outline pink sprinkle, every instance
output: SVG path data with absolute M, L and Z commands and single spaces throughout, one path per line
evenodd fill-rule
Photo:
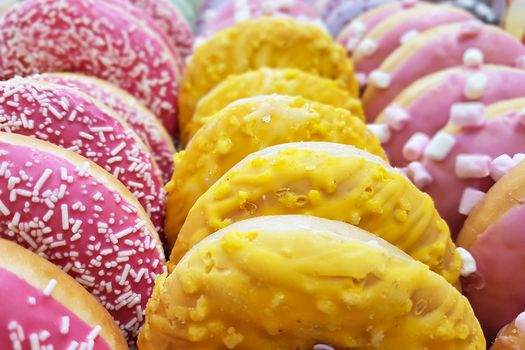
M 464 215 L 468 215 L 471 211 L 484 197 L 485 193 L 476 189 L 472 188 L 467 188 L 463 193 L 458 210 L 460 214 Z
M 490 175 L 494 181 L 497 181 L 506 174 L 513 168 L 516 166 L 516 162 L 507 154 L 503 154 L 492 160 L 489 165 L 490 169 Z
M 408 176 L 416 186 L 420 189 L 422 189 L 432 183 L 433 179 L 429 172 L 426 169 L 420 162 L 412 162 L 407 166 L 408 172 Z
M 486 113 L 484 104 L 477 102 L 473 102 L 471 103 L 456 103 L 452 105 L 450 113 L 450 123 L 454 125 L 463 127 L 467 126 L 481 126 L 485 123 Z
M 460 37 L 469 37 L 476 36 L 480 33 L 483 28 L 483 24 L 479 21 L 477 20 L 474 20 L 463 23 L 460 27 Z
M 483 178 L 489 176 L 490 172 L 489 163 L 490 165 L 491 158 L 485 155 L 459 154 L 456 159 L 455 170 L 456 176 L 461 179 L 472 178 Z
M 521 335 L 525 335 L 525 312 L 521 312 L 516 318 L 514 323 L 515 325 L 515 326 Z
M 385 109 L 384 113 L 388 124 L 392 129 L 399 131 L 403 129 L 406 125 L 410 117 L 406 111 L 398 105 L 391 105 Z
M 426 147 L 430 141 L 430 139 L 428 135 L 422 132 L 415 132 L 405 144 L 402 151 L 403 155 L 406 160 L 413 161 L 419 159 L 422 155 Z

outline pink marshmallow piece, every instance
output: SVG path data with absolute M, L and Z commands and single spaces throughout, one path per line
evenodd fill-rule
M 490 175 L 494 181 L 498 181 L 502 177 L 507 174 L 510 170 L 516 166 L 516 162 L 507 154 L 504 154 L 497 157 L 491 161 L 489 165 L 490 171 Z
M 470 103 L 456 103 L 452 105 L 450 112 L 450 117 L 449 122 L 453 125 L 464 127 L 472 127 L 481 126 L 485 123 L 486 115 L 486 110 L 484 104 L 478 102 L 474 102 Z
M 490 172 L 490 166 L 491 158 L 485 155 L 461 154 L 457 156 L 455 164 L 455 172 L 457 177 L 461 179 L 474 178 L 483 178 L 489 176 Z
M 472 188 L 466 188 L 462 196 L 458 210 L 460 214 L 464 215 L 468 215 L 472 210 L 484 197 L 485 193 L 476 189 Z
M 387 121 L 387 125 L 394 130 L 399 131 L 403 129 L 410 118 L 408 114 L 404 109 L 397 105 L 391 105 L 385 109 L 384 113 Z
M 429 172 L 426 169 L 420 162 L 411 162 L 407 168 L 407 172 L 408 176 L 416 186 L 417 188 L 422 189 L 432 183 L 433 179 Z
M 424 151 L 426 147 L 430 141 L 430 139 L 428 135 L 422 132 L 415 132 L 405 144 L 402 151 L 405 159 L 409 161 L 414 161 L 418 159 L 422 156 Z

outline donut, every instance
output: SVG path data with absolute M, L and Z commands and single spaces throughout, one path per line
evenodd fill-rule
M 125 122 L 112 110 L 76 89 L 27 78 L 15 78 L 5 82 L 0 82 L 0 132 L 9 132 L 33 137 L 56 144 L 85 156 L 112 174 L 129 189 L 147 211 L 158 230 L 162 230 L 165 212 L 165 194 L 159 170 L 148 148 Z
M 346 109 L 364 120 L 364 115 L 360 101 L 356 98 L 351 96 L 348 91 L 340 87 L 336 81 L 296 69 L 286 68 L 280 69 L 263 68 L 236 75 L 231 75 L 205 95 L 199 100 L 194 114 L 188 125 L 190 138 L 216 113 L 234 101 L 244 98 L 270 94 L 278 94 L 303 97 L 310 100 Z
M 228 171 L 200 197 L 190 211 L 178 236 L 170 258 L 169 269 L 173 267 L 190 248 L 215 231 L 237 221 L 256 216 L 287 214 L 306 214 L 350 223 L 369 231 L 397 246 L 416 259 L 424 263 L 453 284 L 459 277 L 461 261 L 450 238 L 448 228 L 435 209 L 430 197 L 420 191 L 404 176 L 379 157 L 349 145 L 325 142 L 301 142 L 276 145 L 251 154 Z
M 0 349 L 70 349 L 76 345 L 76 347 L 104 350 L 116 349 L 120 350 L 129 349 L 118 327 L 100 303 L 72 278 L 51 263 L 10 241 L 0 239 L 0 277 L 2 281 L 0 288 L 0 296 L 2 300 L 2 311 L 0 315 Z
M 469 212 L 474 204 L 472 200 L 474 192 L 479 196 L 485 192 L 503 175 L 502 171 L 507 169 L 507 164 L 513 165 L 512 157 L 525 150 L 525 126 L 520 113 L 513 113 L 491 114 L 481 102 L 459 102 L 451 106 L 449 125 L 436 133 L 429 144 L 423 151 L 422 157 L 408 165 L 408 175 L 418 186 L 432 197 L 440 214 L 449 225 L 453 238 L 457 236 Z M 525 108 L 525 100 L 521 99 L 521 106 Z M 412 150 L 409 146 L 405 151 Z M 447 191 L 442 190 L 447 187 Z
M 485 104 L 490 104 L 498 101 L 525 96 L 525 71 L 513 68 L 489 65 L 478 68 L 454 68 L 435 73 L 419 80 L 403 91 L 377 119 L 374 125 L 374 130 L 379 133 L 382 144 L 392 165 L 403 167 L 420 156 L 423 148 L 416 147 L 416 152 L 408 156 L 404 148 L 413 148 L 414 138 L 422 135 L 424 139 L 433 138 L 436 133 L 448 123 L 452 106 L 457 103 L 478 102 Z
M 177 124 L 177 98 L 184 62 L 171 45 L 163 40 L 163 36 L 135 13 L 129 13 L 119 5 L 108 1 L 84 0 L 27 0 L 12 9 L 0 21 L 0 79 L 4 80 L 14 76 L 57 71 L 66 71 L 84 73 L 106 80 L 126 90 L 147 106 L 163 123 L 170 133 L 175 133 Z
M 306 21 L 318 21 L 319 25 L 323 25 L 319 19 L 319 15 L 316 9 L 312 6 L 301 0 L 232 0 L 227 2 L 211 15 L 204 18 L 203 29 L 201 35 L 205 37 L 209 37 L 221 30 L 234 25 L 238 22 L 263 16 L 285 16 L 302 19 Z
M 165 182 L 169 180 L 173 171 L 173 163 L 172 159 L 175 152 L 175 148 L 171 137 L 160 121 L 148 110 L 132 96 L 123 90 L 112 84 L 102 80 L 84 75 L 71 73 L 49 73 L 40 75 L 31 76 L 31 79 L 41 80 L 56 84 L 65 85 L 69 87 L 77 89 L 84 93 L 101 102 L 115 111 L 123 120 L 129 124 L 141 139 L 149 148 L 152 152 L 152 156 L 156 162 L 161 172 Z
M 424 31 L 441 25 L 472 20 L 474 17 L 467 12 L 451 6 L 443 5 L 431 6 L 415 7 L 392 15 L 384 20 L 366 34 L 351 55 L 355 66 L 356 72 L 366 77 L 372 71 L 378 68 L 385 59 L 403 43 L 409 40 L 419 33 Z
M 185 57 L 191 54 L 193 46 L 194 38 L 190 24 L 187 22 L 182 13 L 170 0 L 125 0 L 130 2 L 134 5 L 143 10 L 145 14 L 151 17 L 161 30 L 163 30 L 171 44 L 177 49 L 181 56 Z M 116 0 L 108 0 L 112 2 Z
M 139 337 L 139 347 L 144 350 L 163 349 L 299 349 L 303 350 L 336 349 L 486 349 L 483 334 L 468 302 L 455 288 L 425 266 L 382 239 L 356 227 L 340 222 L 300 215 L 261 217 L 238 222 L 211 235 L 188 252 L 172 272 L 159 278 L 147 307 L 146 322 Z
M 186 144 L 188 140 L 187 124 L 191 119 L 199 99 L 206 94 L 231 74 L 238 74 L 261 67 L 278 68 L 296 68 L 338 81 L 342 87 L 348 90 L 352 96 L 357 96 L 358 85 L 353 75 L 353 66 L 351 61 L 346 58 L 346 54 L 343 48 L 333 43 L 329 35 L 316 26 L 290 19 L 263 17 L 258 19 L 243 21 L 235 26 L 219 32 L 196 49 L 187 65 L 179 97 L 179 106 L 180 110 L 179 119 L 182 144 Z
M 467 22 L 444 25 L 428 30 L 414 37 L 389 55 L 382 63 L 380 67 L 369 74 L 367 84 L 363 97 L 365 112 L 368 121 L 374 121 L 379 114 L 406 88 L 416 80 L 437 71 L 462 64 L 463 60 L 470 65 L 478 65 L 482 62 L 508 66 L 513 66 L 525 58 L 525 47 L 506 32 L 494 26 L 485 26 L 475 20 Z
M 525 347 L 525 313 L 522 312 L 510 323 L 501 329 L 497 336 L 495 341 L 490 349 L 491 350 L 508 350 L 521 349 Z
M 172 179 L 167 185 L 168 199 L 165 232 L 170 247 L 172 247 L 188 213 L 197 199 L 234 165 L 251 153 L 272 145 L 298 141 L 326 141 L 350 144 L 384 158 L 384 154 L 377 138 L 367 130 L 366 126 L 361 120 L 345 110 L 309 101 L 299 97 L 273 95 L 249 98 L 236 101 L 215 115 L 195 136 L 184 151 L 180 153 Z
M 147 300 L 151 294 L 156 276 L 164 272 L 164 255 L 160 241 L 153 225 L 139 203 L 121 183 L 97 165 L 74 153 L 46 142 L 14 134 L 0 132 L 0 237 L 17 243 L 55 264 L 81 284 L 103 304 L 120 327 L 128 341 L 132 342 L 142 324 Z

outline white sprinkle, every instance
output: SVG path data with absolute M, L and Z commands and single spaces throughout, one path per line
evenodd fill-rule
M 99 253 L 104 256 L 107 255 L 111 254 L 113 251 L 112 249 L 108 248 L 104 249 Z
M 12 107 L 15 107 L 16 108 L 20 106 L 21 105 L 17 102 L 13 101 L 8 101 L 6 104 Z
M 468 276 L 473 273 L 477 271 L 477 265 L 475 260 L 473 256 L 465 249 L 461 247 L 457 247 L 459 248 L 456 248 L 457 253 L 459 254 L 462 260 L 462 266 L 460 270 L 460 275 L 464 277 Z
M 134 231 L 132 227 L 129 227 L 115 234 L 115 237 L 119 239 L 126 236 Z
M 29 234 L 24 231 L 20 231 L 19 234 L 25 242 L 29 244 L 33 249 L 37 249 L 39 247 Z
M 73 110 L 70 114 L 68 118 L 68 120 L 72 122 L 76 119 L 77 111 L 75 110 Z
M 465 97 L 472 100 L 476 99 L 480 99 L 484 94 L 488 83 L 488 79 L 486 75 L 482 72 L 478 72 L 468 77 L 467 81 L 465 85 L 464 92 Z
M 94 136 L 90 134 L 88 134 L 84 132 L 80 132 L 79 135 L 79 136 L 88 140 L 94 140 Z
M 102 194 L 99 192 L 98 192 L 94 194 L 93 198 L 96 202 L 97 201 L 102 197 Z
M 66 350 L 77 350 L 79 346 L 79 343 L 76 341 L 72 341 Z
M 51 279 L 48 283 L 43 292 L 44 295 L 46 296 L 50 296 L 52 292 L 56 286 L 57 285 L 57 281 L 55 279 Z
M 77 233 L 83 223 L 82 220 L 76 220 L 72 228 L 72 232 L 75 233 Z
M 110 153 L 113 156 L 115 156 L 126 147 L 126 143 L 124 142 L 122 142 L 114 148 Z
M 0 211 L 4 216 L 8 216 L 10 213 L 9 209 L 5 206 L 5 205 L 0 199 Z
M 131 268 L 132 267 L 128 264 L 126 264 L 123 270 L 122 274 L 120 278 L 119 285 L 124 285 L 127 280 L 127 277 L 129 272 Z
M 61 206 L 62 224 L 62 229 L 64 230 L 68 230 L 69 228 L 69 221 L 68 208 L 67 204 L 62 204 Z
M 82 236 L 78 233 L 74 234 L 73 236 L 71 236 L 70 240 L 73 242 L 79 240 L 81 237 Z
M 31 297 L 28 298 L 28 303 L 31 305 L 36 305 L 36 298 L 31 296 Z
M 48 168 L 46 169 L 45 169 L 43 173 L 35 185 L 34 190 L 38 192 L 39 192 L 42 187 L 52 174 L 54 172 L 50 169 Z
M 52 105 L 49 105 L 48 108 L 51 113 L 58 119 L 61 120 L 63 117 L 63 115 L 58 112 Z
M 99 334 L 101 330 L 101 327 L 102 326 L 98 325 L 96 327 L 92 329 L 92 331 L 88 334 L 87 339 L 93 341 Z
M 446 158 L 449 153 L 452 149 L 456 141 L 455 140 L 454 136 L 446 132 L 440 131 L 433 137 L 425 149 L 424 156 L 433 160 L 440 161 Z
M 61 318 L 60 333 L 64 335 L 66 335 L 69 333 L 69 329 L 70 319 L 68 316 L 64 316 L 62 317 Z
M 40 350 L 40 347 L 38 335 L 34 333 L 32 333 L 29 338 L 30 340 L 31 350 Z

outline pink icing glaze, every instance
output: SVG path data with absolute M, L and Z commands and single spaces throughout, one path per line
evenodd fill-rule
M 415 132 L 423 132 L 430 136 L 432 136 L 443 127 L 448 121 L 450 110 L 454 103 L 468 101 L 464 95 L 464 89 L 467 78 L 479 70 L 461 69 L 453 69 L 436 74 L 443 74 L 444 78 L 438 83 L 420 94 L 410 105 L 404 106 L 411 117 L 401 131 L 391 130 L 391 138 L 382 145 L 385 149 L 392 164 L 396 166 L 406 166 L 409 162 L 403 157 L 402 150 L 404 145 Z M 480 70 L 487 76 L 488 82 L 486 90 L 480 101 L 487 104 L 502 100 L 525 96 L 525 71 L 521 70 L 494 66 L 486 66 Z
M 30 338 L 38 338 L 40 347 L 52 345 L 54 349 L 66 349 L 74 342 L 87 345 L 89 341 L 88 336 L 93 329 L 74 313 L 52 297 L 46 295 L 12 272 L 0 267 L 0 299 L 4 301 L 0 315 L 0 349 L 17 349 L 17 345 L 21 349 L 31 349 Z M 97 336 L 93 341 L 93 349 L 102 350 L 110 350 L 109 346 L 101 336 Z M 62 317 L 69 317 L 69 331 L 65 334 L 61 333 Z M 30 304 L 29 298 L 34 298 L 35 304 Z
M 149 148 L 162 174 L 163 179 L 165 183 L 170 180 L 174 168 L 172 159 L 175 152 L 174 146 L 171 140 L 167 139 L 166 131 L 160 129 L 164 127 L 156 121 L 155 116 L 145 108 L 137 107 L 138 102 L 131 96 L 126 96 L 114 93 L 109 86 L 98 84 L 96 80 L 88 77 L 69 75 L 48 75 L 44 74 L 31 77 L 33 79 L 42 80 L 75 88 L 89 95 L 114 110 L 124 120 L 130 125 L 141 139 Z
M 86 0 L 27 0 L 9 11 L 0 21 L 0 79 L 6 79 L 16 75 L 25 75 L 53 71 L 70 71 L 84 73 L 109 81 L 128 91 L 142 102 L 159 117 L 170 132 L 176 132 L 177 100 L 183 62 L 181 57 L 176 55 L 174 48 L 170 45 L 141 19 L 124 11 L 120 7 L 106 1 Z
M 365 56 L 354 53 L 353 57 L 355 62 L 356 72 L 366 74 L 379 67 L 383 61 L 397 48 L 401 45 L 400 41 L 404 34 L 412 30 L 416 30 L 420 32 L 441 25 L 469 20 L 474 18 L 471 14 L 449 6 L 435 6 L 426 8 L 424 16 L 417 7 L 393 15 L 381 24 L 391 26 L 381 37 L 375 39 L 378 46 L 377 50 L 371 55 Z M 366 37 L 371 37 L 373 31 Z
M 310 5 L 300 0 L 237 0 L 228 2 L 220 8 L 211 16 L 204 19 L 202 36 L 209 37 L 221 30 L 234 25 L 239 20 L 244 20 L 252 18 L 257 18 L 265 15 L 278 16 L 287 16 L 297 18 L 312 20 L 318 19 L 319 15 L 316 9 Z
M 90 174 L 90 168 L 87 162 L 78 167 L 65 158 L 30 147 L 7 143 L 0 138 L 0 237 L 13 241 L 45 258 L 62 269 L 74 278 L 98 299 L 107 309 L 130 341 L 136 337 L 143 320 L 143 314 L 148 299 L 152 291 L 155 277 L 165 271 L 163 252 L 150 225 L 142 219 L 135 204 L 126 201 L 121 195 L 106 187 Z
M 462 128 L 460 132 L 454 135 L 456 142 L 446 158 L 442 161 L 437 161 L 426 158 L 422 158 L 421 163 L 430 174 L 433 180 L 429 185 L 423 188 L 433 199 L 440 214 L 449 225 L 452 235 L 455 239 L 462 226 L 466 216 L 460 214 L 458 210 L 463 192 L 467 188 L 474 188 L 485 192 L 493 185 L 494 181 L 489 175 L 487 162 L 487 175 L 479 178 L 469 178 L 459 179 L 456 173 L 456 162 L 459 155 L 481 155 L 488 156 L 493 159 L 503 154 L 513 155 L 525 150 L 525 125 L 521 124 L 516 113 L 511 114 L 494 119 L 488 119 L 483 127 L 470 127 Z
M 484 232 L 479 235 L 474 243 L 469 249 L 477 264 L 477 271 L 463 280 L 463 291 L 469 300 L 488 340 L 493 340 L 500 328 L 511 321 L 523 310 L 525 303 L 525 275 L 521 273 L 521 268 L 525 266 L 525 240 L 523 236 L 523 220 L 525 216 L 525 206 L 517 205 L 507 212 L 496 222 Z
M 130 190 L 146 210 L 159 231 L 163 229 L 165 210 L 165 194 L 159 171 L 149 151 L 136 134 L 112 115 L 110 110 L 95 104 L 92 99 L 74 89 L 21 78 L 16 78 L 0 84 L 0 131 L 16 133 L 41 139 L 74 151 L 93 161 L 111 173 Z
M 450 24 L 445 32 L 441 32 L 443 26 L 433 29 L 442 33 L 431 37 L 423 36 L 414 38 L 408 45 L 415 45 L 413 50 L 408 57 L 404 58 L 393 70 L 389 71 L 392 83 L 385 89 L 377 88 L 369 84 L 366 89 L 363 98 L 365 112 L 368 121 L 373 121 L 398 94 L 418 79 L 437 71 L 462 64 L 464 52 L 469 48 L 478 48 L 484 55 L 484 62 L 509 66 L 513 66 L 518 57 L 525 55 L 525 47 L 517 40 L 497 27 L 489 26 L 483 26 L 477 35 L 462 35 L 462 24 Z M 389 64 L 388 57 L 378 69 L 385 72 L 384 66 Z M 390 57 L 394 56 L 402 47 L 392 53 Z

